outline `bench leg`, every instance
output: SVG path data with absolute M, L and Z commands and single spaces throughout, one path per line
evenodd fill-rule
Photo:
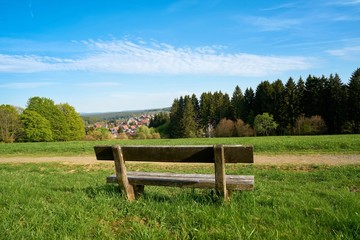
M 226 186 L 225 168 L 225 164 L 224 149 L 222 145 L 214 145 L 215 175 L 215 187 L 216 191 L 219 196 L 223 197 L 224 201 L 228 201 L 228 192 Z
M 144 185 L 133 185 L 134 192 L 135 194 L 135 198 L 138 199 L 142 196 L 144 195 Z
M 127 199 L 127 200 L 131 201 L 135 199 L 134 189 L 132 185 L 130 184 L 128 180 L 127 175 L 124 158 L 123 157 L 122 150 L 120 146 L 113 146 L 112 148 L 114 159 L 115 164 L 116 174 L 117 181 L 121 189 L 124 193 Z

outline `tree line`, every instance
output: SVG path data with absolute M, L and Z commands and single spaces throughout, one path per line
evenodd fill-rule
M 0 105 L 0 141 L 7 142 L 37 142 L 60 141 L 64 141 L 79 140 L 84 138 L 85 134 L 84 122 L 80 116 L 70 104 L 55 104 L 53 100 L 47 98 L 33 97 L 28 100 L 26 109 L 17 108 L 9 105 Z
M 157 115 L 154 122 L 151 126 L 159 128 L 171 138 L 197 137 L 206 135 L 225 136 L 240 136 L 261 135 L 327 134 L 360 133 L 360 67 L 352 73 L 347 85 L 343 83 L 338 74 L 318 77 L 310 75 L 304 80 L 300 77 L 296 82 L 291 76 L 284 85 L 280 79 L 273 82 L 263 81 L 254 90 L 250 87 L 243 92 L 237 85 L 231 97 L 226 93 L 219 91 L 202 93 L 199 100 L 195 94 L 174 99 L 169 116 L 165 114 Z

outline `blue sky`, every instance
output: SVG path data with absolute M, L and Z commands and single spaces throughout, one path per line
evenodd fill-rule
M 266 1 L 242 0 L 181 0 L 177 1 L 119 0 L 61 0 L 0 0 L 0 104 L 9 104 L 26 108 L 27 99 L 34 96 L 51 98 L 57 103 L 69 103 L 79 112 L 103 112 L 170 107 L 174 99 L 182 95 L 195 93 L 199 96 L 204 92 L 221 90 L 231 96 L 237 84 L 243 91 L 249 87 L 255 88 L 261 81 L 281 79 L 285 83 L 290 76 L 297 80 L 301 76 L 305 79 L 310 74 L 318 76 L 338 73 L 343 82 L 347 83 L 352 72 L 360 67 L 360 0 Z

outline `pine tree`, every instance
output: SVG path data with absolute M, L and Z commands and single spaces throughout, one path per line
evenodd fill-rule
M 196 115 L 196 114 L 192 100 L 189 96 L 185 96 L 184 99 L 184 103 L 180 121 L 181 131 L 182 129 L 180 137 L 185 138 L 191 138 L 196 137 L 197 130 Z
M 358 68 L 352 73 L 348 86 L 349 91 L 348 106 L 348 110 L 349 120 L 351 121 L 354 133 L 360 133 L 360 68 Z
M 255 97 L 253 89 L 250 87 L 251 88 L 247 88 L 244 93 L 244 110 L 243 115 L 242 117 L 244 121 L 252 126 L 253 126 L 255 115 L 254 107 Z
M 329 133 L 334 134 L 338 134 L 342 132 L 342 129 L 346 119 L 346 94 L 344 86 L 338 74 L 333 75 L 331 74 L 325 86 L 325 94 L 324 101 L 325 107 L 323 111 L 323 117 L 327 125 Z
M 286 121 L 285 115 L 283 114 L 285 110 L 284 99 L 284 94 L 285 88 L 281 80 L 277 79 L 279 80 L 277 80 L 271 84 L 273 89 L 272 102 L 273 108 L 272 112 L 274 119 L 279 125 L 277 129 L 278 133 L 279 134 L 283 134 L 283 133 L 287 126 Z
M 284 98 L 285 108 L 283 113 L 286 120 L 286 123 L 289 127 L 290 133 L 293 134 L 297 118 L 298 118 L 300 114 L 299 103 L 299 99 L 300 95 L 297 87 L 293 79 L 290 77 L 285 86 L 285 91 Z
M 244 116 L 244 105 L 245 103 L 244 96 L 239 86 L 236 86 L 231 99 L 231 116 L 233 120 L 240 119 L 242 119 Z
M 258 85 L 256 90 L 255 97 L 254 107 L 255 107 L 254 111 L 256 115 L 266 112 L 273 114 L 274 110 L 273 100 L 274 92 L 273 88 L 269 81 L 263 81 Z

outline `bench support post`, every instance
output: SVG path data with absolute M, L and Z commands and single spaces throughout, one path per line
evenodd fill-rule
M 224 148 L 223 145 L 214 145 L 214 153 L 215 173 L 215 188 L 218 195 L 224 198 L 225 201 L 229 200 L 228 199 L 228 192 L 226 186 L 225 166 Z
M 134 200 L 135 197 L 134 190 L 133 186 L 128 181 L 126 169 L 121 147 L 119 146 L 113 146 L 112 149 L 115 164 L 116 174 L 117 181 L 126 198 L 130 201 Z

